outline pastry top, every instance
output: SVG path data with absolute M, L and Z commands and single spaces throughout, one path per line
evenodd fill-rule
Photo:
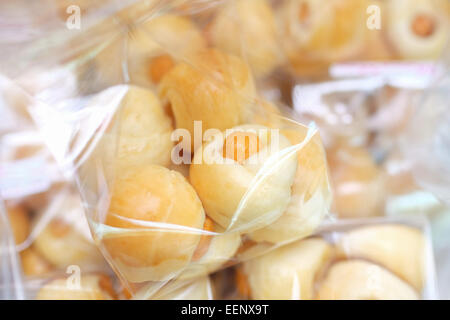
M 177 172 L 155 165 L 148 165 L 137 168 L 130 169 L 125 171 L 116 179 L 112 193 L 109 211 L 106 220 L 106 224 L 113 226 L 128 228 L 143 228 L 137 223 L 135 224 L 131 221 L 147 221 L 171 223 L 184 226 L 202 229 L 204 219 L 204 215 L 201 203 L 193 189 L 182 175 Z M 126 218 L 131 219 L 128 222 Z
M 174 114 L 176 127 L 187 129 L 194 138 L 194 121 L 202 121 L 202 130 L 212 129 L 224 130 L 245 122 L 250 116 L 251 106 L 256 95 L 254 84 L 249 68 L 242 60 L 235 56 L 226 54 L 214 49 L 208 49 L 197 53 L 186 62 L 180 62 L 167 73 L 162 79 L 159 90 L 161 97 L 170 103 Z
M 200 197 L 209 216 L 217 223 L 229 231 L 233 230 L 243 232 L 257 229 L 269 224 L 281 215 L 288 203 L 291 195 L 291 188 L 297 167 L 296 150 L 278 130 L 272 130 L 266 127 L 258 125 L 241 125 L 225 131 L 225 135 L 219 135 L 204 144 L 201 149 L 196 151 L 190 170 L 190 180 Z
M 297 153 L 297 160 L 298 164 L 294 182 L 291 189 L 291 200 L 286 210 L 280 218 L 265 228 L 255 231 L 250 235 L 253 240 L 258 241 L 279 242 L 297 239 L 308 236 L 315 230 L 329 211 L 332 197 L 329 182 L 325 152 L 321 142 L 319 134 L 313 129 L 297 125 L 295 129 L 287 129 L 281 130 L 282 134 L 287 137 L 292 144 L 301 146 Z
M 285 1 L 278 11 L 278 22 L 280 26 L 280 35 L 286 39 L 282 42 L 289 56 L 303 54 L 304 58 L 316 60 L 328 60 L 330 61 L 347 57 L 362 47 L 362 41 L 366 27 L 365 21 L 366 17 L 365 11 L 367 7 L 366 1 L 358 0 L 303 0 L 299 1 Z
M 450 3 L 446 0 L 390 0 L 386 2 L 386 12 L 385 21 L 387 25 L 386 32 L 391 44 L 402 58 L 415 59 L 434 59 L 438 58 L 444 49 L 448 39 L 448 34 L 450 27 Z
M 103 227 L 96 230 L 97 236 L 101 239 L 108 253 L 128 280 L 136 282 L 151 280 L 160 280 L 171 277 L 189 263 L 200 240 L 205 218 L 205 214 L 202 205 L 195 191 L 183 176 L 179 173 L 157 165 L 147 165 L 125 170 L 116 178 L 112 190 L 110 203 Z
M 354 257 L 366 259 L 384 266 L 419 290 L 423 288 L 425 284 L 426 239 L 421 231 L 415 228 L 398 224 L 385 224 L 381 225 L 371 225 L 357 228 L 348 232 L 344 233 L 337 243 L 338 254 L 344 257 Z
M 169 165 L 171 152 L 173 145 L 171 140 L 172 128 L 171 118 L 165 112 L 158 98 L 151 90 L 135 86 L 127 86 L 125 94 L 118 103 L 118 107 L 105 132 L 97 144 L 86 164 L 82 168 L 83 174 L 89 175 L 87 179 L 94 179 L 96 175 L 89 171 L 102 169 L 107 179 L 112 179 L 115 170 L 120 170 L 128 167 L 152 164 Z M 96 96 L 100 101 L 93 99 L 93 104 L 100 104 L 103 92 Z M 100 164 L 103 168 L 97 168 Z
M 122 103 L 122 107 L 118 114 L 120 121 L 119 131 L 120 137 L 118 141 L 117 157 L 120 164 L 124 166 L 140 165 L 149 163 L 167 165 L 170 161 L 170 153 L 172 145 L 170 138 L 172 131 L 172 126 L 170 117 L 166 115 L 158 97 L 149 90 L 133 86 L 129 86 L 129 90 Z
M 314 292 L 314 283 L 321 270 L 332 256 L 333 249 L 331 245 L 319 238 L 311 238 L 280 247 L 273 250 L 264 255 L 248 261 L 244 263 L 244 271 L 247 277 L 253 299 L 309 299 L 313 298 Z

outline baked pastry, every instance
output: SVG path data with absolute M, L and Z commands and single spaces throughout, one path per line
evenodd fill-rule
M 181 174 L 158 165 L 147 165 L 140 167 L 135 167 L 124 170 L 117 177 L 112 187 L 110 204 L 104 220 L 104 225 L 96 230 L 96 236 L 101 240 L 110 261 L 125 279 L 131 282 L 158 281 L 166 280 L 173 277 L 189 264 L 200 241 L 201 234 L 192 231 L 202 230 L 205 220 L 205 214 L 200 200 L 192 187 Z
M 278 40 L 275 17 L 271 7 L 267 0 L 243 0 L 239 1 L 228 1 L 223 8 L 219 9 L 217 15 L 208 30 L 210 36 L 214 45 L 224 51 L 241 56 L 248 62 L 257 78 L 262 77 L 270 73 L 282 60 L 282 54 Z
M 116 111 L 116 115 L 111 126 L 117 125 L 117 131 L 110 134 L 106 134 L 104 142 L 108 144 L 106 148 L 111 149 L 115 149 L 115 163 L 120 168 L 150 164 L 170 165 L 170 156 L 173 145 L 171 138 L 172 130 L 173 130 L 170 117 L 166 114 L 158 98 L 149 90 L 133 86 L 129 86 L 127 93 L 123 99 L 119 110 Z M 107 152 L 109 155 L 112 151 Z
M 96 106 L 104 104 L 106 99 L 118 99 L 112 107 L 119 105 L 113 117 L 104 133 L 102 133 L 92 152 L 79 170 L 80 179 L 88 192 L 101 192 L 102 184 L 101 179 L 105 179 L 108 184 L 118 172 L 129 167 L 138 166 L 146 164 L 157 164 L 167 166 L 171 163 L 171 155 L 173 144 L 171 137 L 173 129 L 170 116 L 166 114 L 159 100 L 150 90 L 134 86 L 117 87 L 106 90 L 94 97 L 89 104 Z M 93 203 L 99 199 L 88 200 Z M 115 97 L 121 93 L 120 88 L 123 96 Z M 111 92 L 115 95 L 111 98 Z
M 296 151 L 287 138 L 276 130 L 271 130 L 267 127 L 256 125 L 241 125 L 225 131 L 224 135 L 220 134 L 204 144 L 194 155 L 193 162 L 190 167 L 190 180 L 201 200 L 209 217 L 226 230 L 244 233 L 253 231 L 268 225 L 280 217 L 286 208 L 291 198 L 291 187 L 294 181 L 297 166 Z
M 32 248 L 39 255 L 47 261 L 54 267 L 64 269 L 68 266 L 74 264 L 87 269 L 105 269 L 105 261 L 99 250 L 92 239 L 87 221 L 86 221 L 80 197 L 75 193 L 61 193 L 60 199 L 56 199 L 53 205 L 58 215 L 53 218 L 38 234 L 33 243 Z M 39 221 L 36 226 L 40 225 Z
M 367 217 L 379 215 L 383 213 L 383 208 L 385 195 L 384 184 L 384 177 L 382 171 L 374 161 L 369 153 L 365 148 L 357 147 L 340 146 L 340 147 L 330 150 L 328 154 L 328 160 L 332 185 L 334 190 L 333 209 L 339 217 L 346 218 Z
M 178 61 L 186 59 L 195 52 L 206 47 L 206 42 L 201 33 L 189 18 L 170 14 L 151 17 L 144 21 L 136 23 L 130 30 L 126 37 L 117 39 L 110 43 L 96 56 L 94 65 L 98 75 L 100 83 L 115 84 L 127 82 L 144 87 L 155 88 L 165 73 L 171 69 Z M 126 68 L 122 67 L 126 61 Z
M 366 259 L 383 266 L 407 282 L 419 291 L 424 287 L 425 283 L 426 240 L 422 232 L 415 228 L 403 225 L 386 224 L 384 225 L 373 225 L 357 228 L 343 234 L 339 239 L 336 245 L 339 255 L 345 257 L 353 257 Z
M 251 298 L 256 299 L 298 299 L 307 300 L 314 298 L 314 284 L 321 272 L 331 258 L 333 251 L 332 246 L 322 239 L 316 238 L 310 238 L 274 249 L 266 254 L 243 263 L 242 271 L 247 283 Z
M 193 56 L 189 62 L 181 62 L 168 72 L 161 82 L 159 90 L 161 97 L 170 103 L 175 120 L 175 127 L 189 130 L 190 137 L 183 137 L 182 145 L 184 151 L 193 151 L 190 147 L 197 147 L 194 143 L 194 121 L 200 121 L 203 132 L 210 129 L 224 130 L 245 123 L 251 115 L 251 106 L 256 94 L 252 76 L 248 67 L 242 60 L 235 56 L 226 54 L 214 49 L 210 49 L 200 52 Z
M 80 284 L 72 283 L 71 279 L 67 278 L 57 278 L 43 285 L 41 289 L 37 292 L 36 300 L 112 300 L 116 299 L 116 295 L 114 291 L 111 279 L 107 276 L 103 274 L 89 274 L 87 275 L 81 275 Z
M 441 55 L 449 38 L 450 22 L 450 3 L 446 0 L 387 0 L 386 3 L 385 25 L 386 35 L 390 44 L 401 58 L 410 59 L 436 59 Z
M 347 260 L 335 263 L 331 266 L 319 287 L 317 295 L 317 299 L 322 300 L 415 300 L 419 299 L 419 295 L 413 288 L 396 276 L 380 266 L 361 260 Z
M 364 38 L 366 30 L 366 14 L 367 2 L 360 0 L 300 0 L 296 1 L 284 1 L 276 13 L 279 26 L 279 36 L 283 38 L 283 47 L 292 67 L 297 74 L 306 75 L 323 71 L 331 62 L 347 59 L 357 56 L 364 48 Z
M 310 128 L 298 126 L 294 129 L 281 130 L 282 134 L 288 138 L 292 145 L 301 145 L 301 149 L 297 152 L 297 158 L 298 164 L 294 182 L 291 188 L 291 199 L 287 208 L 281 217 L 266 227 L 255 231 L 248 235 L 252 240 L 260 242 L 265 241 L 275 243 L 297 239 L 310 235 L 319 225 L 329 210 L 332 198 L 328 178 L 326 158 L 324 150 L 318 132 Z

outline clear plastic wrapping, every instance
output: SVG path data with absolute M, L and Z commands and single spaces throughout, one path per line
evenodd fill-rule
M 432 247 L 428 225 L 424 219 L 384 219 L 358 220 L 339 222 L 326 226 L 314 236 L 271 251 L 265 255 L 243 263 L 235 269 L 235 291 L 225 291 L 225 297 L 249 297 L 255 299 L 315 299 L 322 300 L 373 299 L 378 300 L 395 299 L 438 299 Z
M 26 276 L 25 282 L 9 274 L 6 287 L 19 283 L 16 297 L 102 299 L 210 299 L 220 297 L 221 278 L 209 274 L 239 263 L 238 285 L 252 298 L 314 298 L 315 271 L 324 260 L 350 265 L 329 275 L 331 282 L 355 270 L 357 282 L 373 281 L 373 286 L 360 291 L 359 283 L 347 281 L 349 291 L 340 296 L 323 294 L 323 298 L 435 298 L 433 262 L 426 227 L 422 222 L 406 227 L 393 220 L 368 220 L 343 222 L 316 233 L 333 211 L 339 217 L 371 217 L 399 211 L 389 200 L 401 156 L 395 153 L 420 92 L 427 84 L 421 75 L 393 76 L 401 65 L 378 65 L 385 74 L 304 85 L 305 81 L 352 72 L 352 66 L 340 62 L 376 59 L 434 59 L 441 53 L 450 21 L 450 8 L 447 1 L 394 1 L 344 0 L 298 1 L 240 0 L 106 1 L 77 3 L 81 20 L 71 20 L 66 1 L 56 4 L 48 0 L 36 16 L 29 6 L 19 21 L 21 37 L 13 38 L 14 28 L 1 29 L 1 60 L 4 101 L 14 107 L 9 119 L 17 117 L 28 124 L 31 118 L 39 129 L 38 147 L 25 145 L 36 131 L 11 132 L 11 126 L 0 126 L 4 163 L 21 160 L 24 153 L 34 164 L 28 170 L 42 178 L 25 194 L 17 194 L 0 179 L 0 188 L 20 208 L 33 211 L 31 231 L 16 245 L 16 253 L 7 257 L 10 264 L 20 260 Z M 386 224 L 393 251 L 386 253 L 375 245 L 375 257 L 347 257 L 344 249 L 335 260 L 336 249 L 349 230 L 381 228 Z M 294 271 L 276 284 L 265 273 L 265 264 L 287 263 L 291 272 L 303 255 L 297 244 L 312 246 L 308 274 Z M 81 281 L 70 290 L 71 276 L 65 272 L 73 265 L 81 268 Z M 377 8 L 382 10 L 383 29 L 360 27 L 377 17 Z M 402 263 L 424 264 L 424 271 L 409 275 Z M 31 208 L 25 199 L 44 194 L 44 204 Z M 403 191 L 411 176 L 409 161 L 399 189 Z M 400 252 L 409 238 L 421 248 Z M 75 179 L 82 199 L 65 183 Z M 356 69 L 356 73 L 378 67 L 370 63 Z M 2 4 L 6 12 L 17 14 L 13 6 Z M 1 166 L 0 177 L 15 171 Z M 81 202 L 87 219 L 79 217 Z M 287 262 L 275 256 L 284 251 Z M 416 253 L 424 256 L 417 261 L 410 257 Z M 376 279 L 365 278 L 374 269 Z M 292 99 L 294 110 L 284 107 Z M 3 242 L 11 246 L 11 235 Z M 53 158 L 59 165 L 60 171 L 54 168 Z M 21 180 L 20 191 L 27 190 Z M 43 140 L 49 149 L 40 148 Z

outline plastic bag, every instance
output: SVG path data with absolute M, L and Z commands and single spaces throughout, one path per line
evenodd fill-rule
M 27 107 L 53 155 L 67 176 L 75 172 L 94 240 L 123 283 L 125 297 L 150 298 L 182 296 L 189 291 L 191 283 L 209 298 L 207 274 L 240 261 L 246 261 L 313 233 L 327 214 L 331 199 L 325 155 L 315 124 L 301 125 L 292 111 L 278 108 L 268 100 L 286 98 L 294 81 L 325 74 L 331 64 L 352 59 L 433 58 L 440 53 L 448 25 L 444 1 L 427 2 L 419 0 L 398 7 L 395 1 L 378 2 L 353 0 L 313 1 L 173 1 L 82 2 L 79 29 L 59 6 L 42 14 L 25 16 L 24 25 L 35 32 L 22 32 L 23 37 L 10 37 L 14 30 L 6 28 L 0 34 L 2 41 L 7 40 L 0 64 L 8 77 L 28 94 Z M 330 111 L 315 99 L 311 109 L 327 145 L 343 143 L 350 149 L 328 154 L 339 169 L 332 168 L 331 180 L 344 181 L 340 211 L 346 216 L 383 214 L 385 179 L 379 165 L 386 149 L 393 150 L 384 118 L 371 115 L 371 91 L 385 85 L 386 75 L 357 83 L 350 95 L 347 84 L 329 83 L 327 103 L 338 101 Z M 389 8 L 389 15 L 383 15 L 383 30 L 361 29 L 369 3 Z M 353 171 L 369 173 L 363 183 L 353 184 Z M 381 147 L 366 149 L 374 131 L 378 134 Z M 401 32 L 403 44 L 399 47 L 391 40 Z M 296 109 L 308 99 L 293 97 Z M 410 16 L 427 13 L 416 19 L 410 29 Z M 60 292 L 62 279 L 50 284 Z M 330 131 L 322 130 L 322 119 L 329 125 Z M 363 191 L 361 197 L 353 197 L 352 190 Z M 86 286 L 97 286 L 98 276 Z M 335 64 L 329 75 L 340 72 Z
M 317 235 L 274 250 L 258 258 L 245 262 L 236 268 L 234 297 L 250 297 L 254 299 L 324 299 L 328 300 L 369 299 L 381 300 L 392 299 L 437 299 L 437 291 L 433 256 L 428 226 L 424 219 L 384 219 L 358 220 L 339 222 L 326 226 Z
M 100 21 L 55 50 L 53 61 L 41 61 L 14 80 L 23 86 L 23 79 L 31 79 L 33 102 L 28 108 L 57 161 L 69 172 L 75 171 L 94 240 L 130 294 L 140 298 L 155 298 L 169 280 L 177 282 L 205 276 L 224 266 L 262 254 L 268 249 L 307 236 L 313 232 L 327 215 L 331 198 L 324 152 L 317 129 L 312 125 L 306 127 L 283 115 L 275 105 L 260 98 L 256 90 L 252 73 L 244 59 L 208 46 L 207 40 L 194 22 L 206 19 L 208 11 L 192 11 L 176 2 L 149 4 L 139 2 L 136 6 Z M 77 46 L 84 39 L 90 39 L 81 51 Z M 75 52 L 68 57 L 65 50 L 75 46 Z

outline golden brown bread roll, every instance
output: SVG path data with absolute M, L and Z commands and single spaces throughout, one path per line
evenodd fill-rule
M 327 273 L 318 290 L 317 299 L 322 300 L 415 300 L 419 299 L 418 293 L 406 283 L 385 269 L 375 264 L 360 260 L 348 260 L 334 263 Z
M 34 231 L 37 235 L 31 247 L 37 254 L 48 262 L 54 267 L 64 269 L 71 265 L 77 265 L 83 268 L 88 269 L 104 270 L 106 266 L 104 259 L 94 242 L 90 233 L 88 222 L 86 220 L 81 200 L 78 194 L 74 192 L 69 192 L 61 191 L 53 200 L 52 207 L 42 215 L 40 219 L 35 224 Z M 47 223 L 46 219 L 46 215 L 53 215 L 51 221 Z M 46 223 L 41 230 L 42 221 Z M 58 215 L 54 216 L 55 212 Z
M 289 129 L 280 131 L 290 140 L 292 145 L 300 144 L 304 144 L 298 152 L 297 159 L 298 163 L 294 181 L 291 191 L 291 199 L 287 208 L 281 217 L 266 227 L 255 231 L 250 234 L 251 239 L 255 241 L 266 241 L 274 243 L 293 240 L 308 236 L 318 227 L 322 220 L 328 212 L 331 202 L 331 192 L 328 178 L 326 158 L 320 137 L 318 132 L 303 126 L 298 126 L 294 129 Z
M 190 167 L 190 180 L 201 200 L 209 217 L 222 227 L 229 231 L 249 232 L 268 225 L 274 221 L 283 213 L 291 198 L 291 187 L 293 183 L 297 166 L 296 151 L 287 138 L 278 131 L 259 125 L 242 125 L 226 131 L 224 136 L 219 135 L 207 142 L 195 153 L 193 161 Z
M 105 263 L 101 253 L 91 239 L 88 239 L 67 222 L 62 219 L 56 218 L 49 223 L 39 234 L 35 240 L 33 246 L 37 253 L 54 266 L 58 268 L 65 268 L 70 265 L 74 264 L 90 268 L 103 267 Z
M 385 26 L 385 32 L 390 44 L 401 58 L 412 59 L 436 59 L 441 55 L 449 38 L 450 22 L 450 3 L 446 0 L 386 0 Z
M 297 1 L 284 1 L 277 13 L 277 17 L 279 25 L 279 36 L 283 38 L 283 47 L 296 73 L 303 75 L 319 72 L 331 62 L 346 59 L 355 56 L 363 50 L 366 27 L 366 14 L 367 2 L 363 0 L 299 0 Z
M 252 299 L 298 299 L 307 300 L 314 298 L 314 284 L 323 267 L 327 264 L 332 255 L 332 246 L 322 239 L 316 238 L 310 238 L 274 249 L 266 254 L 243 263 L 243 271 L 246 276 Z
M 256 94 L 252 76 L 248 67 L 242 60 L 235 56 L 226 54 L 214 49 L 209 49 L 196 54 L 187 62 L 180 62 L 166 74 L 161 82 L 159 90 L 161 97 L 170 103 L 174 115 L 176 128 L 188 129 L 191 138 L 191 142 L 183 141 L 184 150 L 194 152 L 189 147 L 194 147 L 194 121 L 201 121 L 203 132 L 210 129 L 224 130 L 246 122 L 250 117 L 252 104 Z
M 82 275 L 78 287 L 76 283 L 71 283 L 70 279 L 66 278 L 59 278 L 52 280 L 44 285 L 37 294 L 36 299 L 39 300 L 112 300 L 116 299 L 116 295 L 113 289 L 113 286 L 110 278 L 103 274 L 91 274 L 87 275 Z
M 130 282 L 159 281 L 171 278 L 183 269 L 190 262 L 202 235 L 194 231 L 203 229 L 205 215 L 202 205 L 195 191 L 183 176 L 179 173 L 157 165 L 146 165 L 125 170 L 118 176 L 112 188 L 110 206 L 105 218 L 103 229 L 97 231 L 97 236 L 101 239 L 112 262 L 122 275 Z
M 105 141 L 108 145 L 107 148 L 115 148 L 116 165 L 121 168 L 146 164 L 152 164 L 169 165 L 170 161 L 170 155 L 173 144 L 170 137 L 173 130 L 170 117 L 165 112 L 158 98 L 149 90 L 134 86 L 130 86 L 126 95 L 123 100 L 115 118 L 113 121 L 119 121 L 117 135 L 105 135 Z
M 385 267 L 410 284 L 420 291 L 424 287 L 425 283 L 426 240 L 422 232 L 415 228 L 402 225 L 388 224 L 384 225 L 374 225 L 357 228 L 348 232 L 344 233 L 338 241 L 336 246 L 340 255 L 346 257 L 353 257 L 366 259 Z
M 220 9 L 209 30 L 209 33 L 215 46 L 227 52 L 240 56 L 246 59 L 257 77 L 262 77 L 270 73 L 282 60 L 282 55 L 277 35 L 276 24 L 274 14 L 267 0 L 242 0 L 240 1 L 229 1 Z
M 101 192 L 103 178 L 108 183 L 114 180 L 114 176 L 124 169 L 145 164 L 156 164 L 167 166 L 171 163 L 171 155 L 173 144 L 171 136 L 173 130 L 171 118 L 165 112 L 157 96 L 150 90 L 134 86 L 112 87 L 123 95 L 119 101 L 120 105 L 115 112 L 109 126 L 100 138 L 93 151 L 82 165 L 79 171 L 80 179 L 83 183 L 88 193 Z M 108 89 L 95 96 L 90 103 L 96 106 L 102 103 L 104 99 L 110 98 Z M 99 199 L 88 200 L 93 203 Z

